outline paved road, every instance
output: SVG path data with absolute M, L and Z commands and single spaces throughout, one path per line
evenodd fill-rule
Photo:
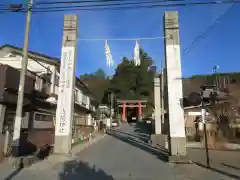
M 41 179 L 77 180 L 157 180 L 185 180 L 190 179 L 199 180 L 204 178 L 212 180 L 226 179 L 233 179 L 219 174 L 210 170 L 205 169 L 192 164 L 190 165 L 172 165 L 164 162 L 165 158 L 164 151 L 151 147 L 147 142 L 149 137 L 148 135 L 148 131 L 142 131 L 141 126 L 124 124 L 121 129 L 118 129 L 112 132 L 112 134 L 106 137 L 90 147 L 80 152 L 77 156 L 65 163 L 59 163 L 55 165 L 44 164 L 33 166 L 18 173 L 13 174 L 9 179 L 27 180 L 34 179 L 34 180 Z
M 150 150 L 146 151 L 148 149 L 147 145 L 143 146 L 138 144 L 144 143 L 147 135 L 144 133 L 140 139 L 137 138 L 139 134 L 138 132 L 134 132 L 132 127 L 128 125 L 124 125 L 121 130 L 115 130 L 118 132 L 114 132 L 114 136 L 108 136 L 101 141 L 94 147 L 80 153 L 78 158 L 85 162 L 88 162 L 90 166 L 96 166 L 96 168 L 102 169 L 106 174 L 111 175 L 113 179 L 119 180 L 128 179 L 161 179 L 175 179 L 175 175 L 172 173 L 174 168 L 159 159 L 160 156 L 154 155 L 152 154 L 154 150 Z

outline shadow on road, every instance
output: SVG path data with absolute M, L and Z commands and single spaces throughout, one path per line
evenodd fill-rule
M 87 180 L 114 180 L 112 176 L 108 175 L 103 171 L 101 170 L 97 170 L 94 166 L 92 167 L 89 166 L 89 164 L 84 162 L 73 160 L 74 161 L 69 161 L 64 163 L 63 173 L 62 171 L 59 175 L 59 180 L 80 180 L 78 179 Z
M 135 136 L 133 136 L 129 133 L 127 133 L 119 131 L 114 130 L 111 130 L 107 131 L 107 134 L 118 139 L 130 144 L 145 151 L 157 156 L 159 159 L 165 162 L 168 162 L 168 152 L 164 149 L 163 149 L 156 147 L 153 146 L 140 140 Z
M 230 173 L 216 168 L 210 166 L 209 168 L 207 165 L 199 163 L 200 162 L 194 162 L 195 164 L 199 166 L 213 171 L 218 173 L 229 177 L 235 179 L 240 179 L 240 176 L 233 174 Z

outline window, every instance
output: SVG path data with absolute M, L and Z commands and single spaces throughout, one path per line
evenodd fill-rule
M 59 76 L 56 76 L 55 83 L 56 86 L 59 86 Z
M 43 82 L 41 78 L 38 76 L 36 76 L 35 85 L 35 89 L 39 91 L 42 91 L 42 86 Z
M 83 105 L 87 105 L 87 96 L 83 95 L 82 99 L 82 103 Z
M 76 88 L 74 92 L 75 100 L 77 99 L 77 92 Z
M 34 115 L 35 122 L 36 121 L 52 121 L 53 119 L 53 115 L 49 114 L 35 112 Z
M 80 91 L 76 89 L 75 90 L 75 100 L 76 102 L 81 103 L 82 101 L 81 95 L 82 97 L 81 91 Z

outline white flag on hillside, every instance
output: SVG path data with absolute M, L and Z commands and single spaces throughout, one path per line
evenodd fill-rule
M 134 50 L 134 60 L 135 66 L 140 66 L 141 63 L 140 58 L 140 50 L 138 41 L 136 41 L 136 44 Z
M 107 64 L 109 67 L 113 66 L 114 63 L 113 60 L 109 46 L 107 40 L 105 42 L 105 50 L 106 56 Z

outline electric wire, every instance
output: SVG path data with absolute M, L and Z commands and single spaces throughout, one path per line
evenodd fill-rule
M 49 10 L 53 9 L 53 10 L 57 9 L 61 9 L 76 8 L 94 7 L 103 7 L 118 6 L 135 5 L 147 4 L 151 4 L 163 2 L 165 1 L 161 0 L 150 0 L 152 1 L 148 1 L 134 2 L 123 2 L 111 4 L 107 3 L 109 4 L 99 4 L 83 5 L 79 5 L 81 6 L 77 5 L 71 6 L 72 5 L 68 6 L 63 6 L 47 7 L 36 7 L 32 9 L 36 10 Z
M 140 38 L 80 38 L 77 40 L 82 41 L 106 41 L 104 40 L 111 41 L 129 41 L 144 40 L 152 40 L 163 39 L 166 37 L 144 37 Z
M 88 3 L 89 5 L 85 7 L 91 7 L 91 3 L 95 3 L 104 5 L 107 2 L 120 2 L 117 4 L 124 3 L 140 3 L 140 4 L 145 2 L 149 3 L 153 3 L 157 2 L 161 3 L 168 2 L 175 2 L 186 1 L 184 0 L 148 0 L 150 1 L 142 0 L 137 1 L 131 0 L 91 0 L 87 1 L 59 1 L 38 3 L 34 3 L 33 6 L 33 7 L 38 8 L 40 6 L 49 5 L 51 6 L 49 7 L 42 7 L 45 8 L 54 8 L 56 7 L 50 5 L 70 4 L 81 4 Z M 15 4 L 2 4 L 1 6 L 0 4 L 0 8 L 4 8 L 4 10 L 9 10 L 9 7 Z M 61 6 L 61 8 L 67 7 L 65 6 Z M 23 4 L 16 4 L 19 5 L 25 5 Z M 93 4 L 92 6 L 94 7 L 95 5 Z M 75 7 L 77 6 L 73 6 L 71 7 Z M 57 8 L 59 7 L 58 5 Z
M 159 4 L 149 5 L 143 6 L 145 5 L 137 6 L 117 7 L 110 7 L 109 9 L 109 5 L 112 6 L 109 4 L 105 4 L 105 7 L 101 8 L 76 8 L 76 6 L 72 6 L 71 8 L 60 9 L 42 10 L 34 10 L 34 8 L 33 7 L 33 12 L 57 12 L 73 10 L 73 11 L 77 10 L 82 11 L 96 11 L 113 10 L 120 10 L 131 9 L 150 8 L 167 7 L 182 7 L 186 6 L 203 5 L 214 5 L 223 4 L 236 3 L 240 3 L 240 1 L 238 0 L 234 0 L 228 1 L 230 0 L 225 1 L 219 0 L 221 1 L 215 1 L 197 2 L 182 3 L 168 4 Z M 121 5 L 114 5 L 117 6 L 123 6 Z M 92 6 L 87 6 L 90 7 Z
M 56 7 L 50 7 L 53 9 L 47 9 L 35 10 L 36 7 L 32 7 L 32 11 L 36 13 L 37 12 L 53 12 L 70 11 L 70 10 L 74 11 L 78 10 L 79 11 L 95 11 L 112 10 L 116 10 L 133 9 L 148 8 L 167 7 L 179 7 L 183 6 L 200 5 L 215 5 L 233 3 L 240 3 L 240 0 L 218 0 L 216 1 L 207 1 L 201 2 L 203 1 L 195 2 L 178 3 L 174 3 L 160 4 L 149 5 L 143 6 L 145 5 L 139 6 L 130 6 L 124 7 L 123 4 L 115 5 L 116 6 L 123 6 L 121 7 L 110 7 L 110 8 L 108 7 L 112 5 L 110 4 L 103 4 L 106 5 L 102 8 L 76 8 L 76 6 L 74 6 L 67 8 L 66 7 L 62 9 L 56 9 Z M 11 10 L 1 9 L 0 8 L 0 12 L 11 12 Z M 93 5 L 89 6 L 83 6 L 86 7 L 93 7 Z M 26 10 L 23 10 L 19 12 L 26 12 Z M 126 3 L 125 4 L 126 6 Z
M 50 2 L 44 1 L 36 3 L 34 4 L 39 5 L 45 5 L 60 4 L 73 4 L 88 3 L 97 3 L 104 2 L 102 3 L 107 2 L 129 2 L 129 0 L 89 0 L 87 1 L 58 1 Z M 159 2 L 171 2 L 184 1 L 186 0 L 159 0 Z M 137 2 L 139 2 L 143 1 L 141 0 L 139 1 Z
M 234 4 L 232 5 L 221 15 L 214 21 L 214 23 L 209 26 L 208 27 L 208 28 L 196 37 L 193 42 L 189 45 L 189 47 L 184 49 L 183 51 L 184 55 L 189 52 L 189 49 L 201 39 L 206 36 L 206 34 L 212 30 L 217 24 L 221 22 L 221 20 L 225 18 L 232 10 L 235 6 L 237 4 Z

